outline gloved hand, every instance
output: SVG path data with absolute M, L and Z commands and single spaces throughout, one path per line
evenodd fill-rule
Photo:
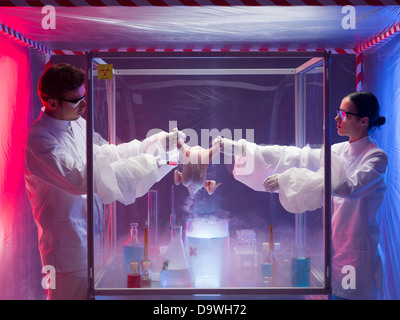
M 213 144 L 218 141 L 219 141 L 220 145 L 220 149 L 223 154 L 230 156 L 234 155 L 241 156 L 245 156 L 246 154 L 245 149 L 245 145 L 244 141 L 236 141 L 225 138 L 223 138 L 219 136 L 214 140 Z
M 156 156 L 155 158 L 156 162 L 158 168 L 160 168 L 163 163 L 162 164 L 162 160 L 160 156 Z
M 149 153 L 155 155 L 162 153 L 173 151 L 177 148 L 177 143 L 178 139 L 186 139 L 186 135 L 181 131 L 176 128 L 174 128 L 172 132 L 168 132 L 162 131 L 155 134 L 149 137 L 142 141 L 140 148 L 140 152 L 145 153 Z
M 274 192 L 278 192 L 279 190 L 279 185 L 278 180 L 279 174 L 276 174 L 266 178 L 263 183 L 263 185 L 266 191 L 269 192 L 273 193 Z
M 186 138 L 186 134 L 183 132 L 178 130 L 178 128 L 174 128 L 172 132 L 167 133 L 165 132 L 161 132 L 155 135 L 158 137 L 158 141 L 160 142 L 162 146 L 165 146 L 165 151 L 167 152 L 174 151 L 178 146 L 178 139 L 183 142 Z

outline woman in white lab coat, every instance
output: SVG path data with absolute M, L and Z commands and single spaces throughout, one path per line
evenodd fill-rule
M 369 137 L 369 131 L 384 124 L 386 119 L 379 115 L 379 102 L 373 94 L 366 92 L 358 92 L 347 95 L 342 101 L 336 117 L 338 135 L 349 137 L 349 141 L 332 145 L 332 217 L 331 221 L 332 231 L 332 296 L 350 299 L 376 299 L 381 289 L 381 263 L 377 250 L 380 231 L 375 216 L 384 196 L 385 188 L 384 177 L 388 161 L 385 152 L 377 147 Z M 237 180 L 258 191 L 279 192 L 279 200 L 286 210 L 293 213 L 299 213 L 316 209 L 322 206 L 324 182 L 323 169 L 323 153 L 321 149 L 312 149 L 307 146 L 302 149 L 290 146 L 262 146 L 242 140 L 237 142 L 221 139 L 222 152 L 235 155 L 234 175 Z M 349 271 L 348 266 L 354 271 L 356 285 L 350 284 L 345 277 Z
M 44 270 L 56 270 L 55 278 L 49 277 L 48 292 L 48 299 L 85 299 L 87 295 L 87 228 L 86 191 L 87 185 L 86 172 L 87 168 L 86 153 L 86 122 L 81 116 L 86 107 L 85 99 L 84 72 L 66 64 L 56 65 L 45 71 L 39 82 L 39 94 L 44 105 L 38 119 L 29 129 L 26 140 L 25 153 L 25 184 L 32 208 L 35 222 L 38 228 L 39 249 Z M 166 155 L 166 141 L 176 142 L 178 133 L 175 129 L 172 133 L 161 132 L 142 141 L 134 140 L 117 146 L 109 144 L 97 134 L 94 135 L 94 182 L 95 196 L 94 217 L 96 225 L 101 223 L 102 202 L 106 204 L 116 200 L 126 204 L 134 203 L 135 199 L 146 194 L 152 185 L 166 175 L 174 166 L 160 166 L 160 155 Z M 171 145 L 169 149 L 172 153 L 177 146 Z

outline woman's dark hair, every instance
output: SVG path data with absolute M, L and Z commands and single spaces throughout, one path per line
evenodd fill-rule
M 73 90 L 81 86 L 85 81 L 85 75 L 84 71 L 76 68 L 68 64 L 58 64 L 52 66 L 45 71 L 42 75 L 39 81 L 38 86 L 38 91 L 39 95 L 43 102 L 47 102 L 51 98 L 60 98 L 67 91 Z
M 379 127 L 384 124 L 386 120 L 384 116 L 379 116 L 379 104 L 378 100 L 375 95 L 369 92 L 362 91 L 358 92 L 353 92 L 346 96 L 352 101 L 356 108 L 357 114 L 363 117 L 369 117 L 369 123 L 368 130 L 371 130 L 373 128 Z

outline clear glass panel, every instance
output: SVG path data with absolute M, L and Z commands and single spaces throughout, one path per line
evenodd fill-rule
M 105 139 L 119 144 L 137 139 L 141 141 L 155 128 L 170 132 L 176 126 L 188 136 L 187 144 L 193 147 L 197 145 L 208 148 L 217 134 L 236 140 L 243 138 L 259 145 L 282 145 L 295 146 L 298 141 L 296 137 L 296 94 L 301 90 L 304 116 L 301 124 L 306 144 L 318 149 L 323 145 L 323 77 L 321 63 L 301 72 L 302 84 L 296 89 L 296 74 L 300 74 L 298 68 L 310 61 L 310 57 L 257 57 L 241 58 L 205 57 L 188 58 L 178 57 L 172 58 L 102 57 L 106 63 L 113 64 L 115 72 L 115 93 L 110 87 L 110 80 L 99 80 L 94 76 L 93 102 L 94 130 Z M 292 287 L 323 289 L 324 277 L 324 247 L 322 209 L 305 213 L 304 225 L 301 230 L 305 244 L 300 255 L 296 240 L 296 215 L 288 212 L 283 208 L 276 193 L 258 192 L 235 180 L 232 174 L 233 163 L 222 155 L 208 166 L 207 178 L 223 184 L 210 196 L 204 188 L 191 196 L 184 185 L 175 185 L 173 170 L 150 188 L 158 193 L 157 220 L 151 208 L 152 221 L 157 221 L 157 237 L 149 233 L 149 239 L 158 238 L 158 244 L 150 243 L 149 256 L 151 262 L 152 285 L 139 290 L 166 289 L 159 285 L 159 273 L 165 266 L 165 258 L 170 240 L 171 214 L 175 214 L 174 223 L 183 227 L 183 241 L 192 279 L 190 288 L 234 289 L 241 288 L 270 290 L 285 287 L 289 294 Z M 143 243 L 143 231 L 149 216 L 149 196 L 144 195 L 128 206 L 118 202 L 104 206 L 104 214 L 99 219 L 99 229 L 95 229 L 95 253 L 95 289 L 126 290 L 126 275 L 122 250 L 130 235 L 130 223 L 139 223 L 138 237 Z M 274 264 L 274 280 L 269 279 L 269 266 L 265 263 L 270 240 L 269 225 L 273 225 L 274 258 L 279 260 L 279 268 Z M 116 102 L 115 115 L 115 129 L 110 117 L 113 98 Z M 139 289 L 129 289 L 133 294 Z M 304 261 L 292 259 L 302 257 Z M 177 167 L 182 172 L 182 164 Z
M 319 149 L 323 147 L 324 135 L 323 127 L 324 111 L 322 107 L 324 103 L 323 72 L 323 63 L 322 61 L 313 65 L 313 67 L 304 72 L 304 87 L 303 89 L 305 105 L 305 141 L 307 145 L 314 149 Z M 311 268 L 311 285 L 320 286 L 324 286 L 324 263 L 323 218 L 323 208 L 310 212 L 304 213 L 305 217 L 305 246 L 310 256 Z

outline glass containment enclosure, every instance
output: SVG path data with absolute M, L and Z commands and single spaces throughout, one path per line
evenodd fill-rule
M 111 53 L 86 53 L 87 83 L 88 203 L 88 239 L 89 291 L 92 296 L 110 295 L 215 294 L 326 294 L 330 292 L 330 95 L 329 88 L 330 52 L 153 52 Z M 233 148 L 230 155 L 218 149 L 201 168 L 203 176 L 198 189 L 194 190 L 184 182 L 185 174 L 200 168 L 185 161 L 188 150 L 210 151 L 218 136 L 259 147 L 271 146 L 271 150 L 284 146 L 315 152 L 322 170 L 324 187 L 320 207 L 312 211 L 289 212 L 281 205 L 279 193 L 256 189 L 238 178 L 241 158 Z M 171 132 L 177 127 L 183 144 L 178 151 L 165 154 L 157 153 L 162 178 L 145 188 L 142 182 L 140 188 L 146 191 L 133 195 L 130 203 L 112 202 L 98 206 L 96 191 L 98 173 L 103 171 L 94 158 L 94 144 L 126 144 L 137 139 L 138 146 L 150 142 L 158 131 Z M 148 148 L 138 148 L 137 152 L 148 152 Z M 266 179 L 256 172 L 255 177 Z

